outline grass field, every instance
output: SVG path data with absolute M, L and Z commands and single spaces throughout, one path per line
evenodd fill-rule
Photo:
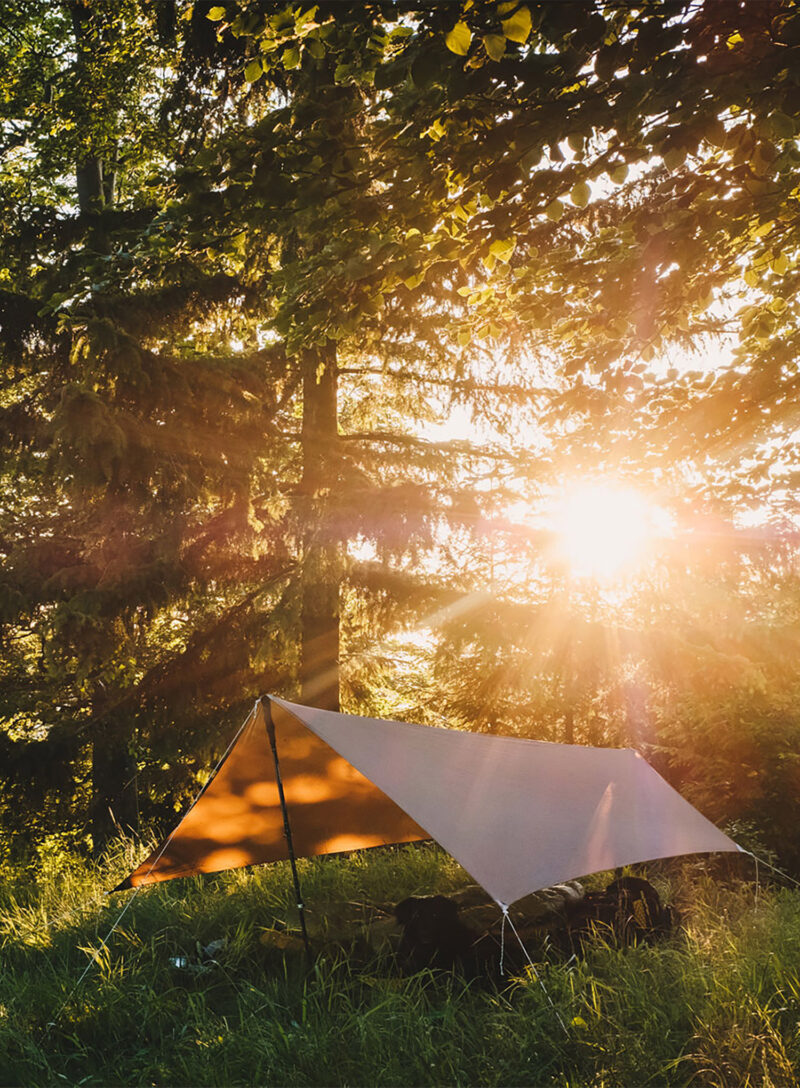
M 439 848 L 427 845 L 337 859 L 301 861 L 301 875 L 318 957 L 309 969 L 290 934 L 279 948 L 281 930 L 295 926 L 296 916 L 288 866 L 280 865 L 174 882 L 140 892 L 77 991 L 74 985 L 131 893 L 103 895 L 134 861 L 128 846 L 97 867 L 55 855 L 30 871 L 4 872 L 0 904 L 0 1082 L 4 1085 L 505 1085 L 633 1086 L 646 1085 L 792 1086 L 800 1060 L 800 893 L 740 881 L 714 881 L 699 863 L 652 868 L 651 878 L 684 915 L 683 932 L 658 945 L 621 949 L 600 942 L 570 962 L 536 955 L 538 971 L 567 1030 L 563 1030 L 543 991 L 531 976 L 514 979 L 502 990 L 428 973 L 400 980 L 389 959 L 357 948 L 348 956 L 332 939 L 353 937 L 357 904 L 391 904 L 410 894 L 454 890 L 469 879 Z M 224 947 L 203 962 L 198 950 L 224 939 Z

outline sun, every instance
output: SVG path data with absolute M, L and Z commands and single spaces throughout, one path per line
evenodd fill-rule
M 569 488 L 555 508 L 553 520 L 557 552 L 575 577 L 607 581 L 620 577 L 644 558 L 649 548 L 664 531 L 664 513 L 636 491 L 623 486 L 601 482 L 585 482 Z

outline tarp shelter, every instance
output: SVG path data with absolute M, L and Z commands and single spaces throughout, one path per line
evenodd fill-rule
M 355 716 L 306 707 L 269 696 L 269 701 L 295 854 L 307 857 L 432 837 L 445 848 L 502 907 L 531 892 L 568 879 L 645 860 L 691 853 L 740 850 L 738 846 L 679 795 L 634 749 L 595 748 L 481 734 Z M 219 770 L 172 834 L 119 887 L 127 887 L 288 858 L 273 756 L 268 739 L 264 706 L 259 700 Z

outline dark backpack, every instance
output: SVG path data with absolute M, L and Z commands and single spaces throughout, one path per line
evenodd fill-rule
M 615 914 L 614 930 L 627 942 L 649 937 L 668 934 L 672 928 L 671 910 L 663 905 L 657 891 L 648 881 L 637 877 L 625 876 L 612 882 L 606 890 L 606 894 L 613 903 Z
M 427 967 L 450 969 L 470 950 L 477 935 L 458 918 L 459 906 L 453 900 L 441 895 L 426 897 L 410 897 L 397 904 L 393 913 L 404 928 L 397 952 L 399 962 L 404 972 L 413 973 Z
M 570 928 L 573 934 L 579 937 L 596 924 L 610 928 L 622 944 L 631 944 L 669 934 L 674 926 L 674 912 L 663 905 L 657 891 L 648 881 L 638 877 L 624 876 L 613 881 L 604 891 L 589 893 L 570 917 Z

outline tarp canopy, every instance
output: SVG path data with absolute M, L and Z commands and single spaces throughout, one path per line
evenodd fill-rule
M 480 734 L 336 713 L 302 706 L 271 696 L 268 704 L 275 726 L 276 742 L 296 855 L 309 856 L 432 837 L 442 845 L 500 905 L 507 905 L 537 889 L 575 877 L 650 859 L 700 852 L 737 851 L 739 847 L 676 792 L 634 749 L 594 748 Z M 259 701 L 219 771 L 164 845 L 155 850 L 119 887 L 129 887 L 178 877 L 288 858 L 274 766 L 263 705 Z

